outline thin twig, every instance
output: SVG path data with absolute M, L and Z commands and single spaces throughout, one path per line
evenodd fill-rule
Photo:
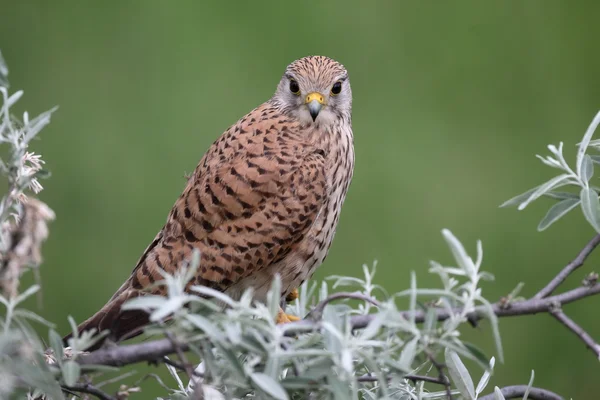
M 402 376 L 404 379 L 412 381 L 414 383 L 421 381 L 441 385 L 445 385 L 445 382 L 439 379 L 439 378 L 422 375 L 415 375 L 410 374 Z M 366 374 L 357 378 L 357 382 L 375 382 L 380 381 L 378 377 L 372 374 Z
M 600 283 L 589 286 L 584 286 L 553 296 L 540 299 L 533 298 L 521 301 L 511 303 L 507 306 L 505 302 L 499 302 L 492 304 L 492 310 L 497 317 L 502 317 L 528 315 L 547 312 L 552 308 L 554 304 L 567 304 L 600 293 Z M 296 332 L 305 330 L 311 331 L 317 328 L 314 321 L 304 320 L 283 325 L 283 329 L 285 329 L 287 334 L 292 335 Z M 353 329 L 360 329 L 364 328 L 374 319 L 374 315 L 358 315 L 351 317 L 351 325 Z M 443 309 L 434 309 L 437 321 L 443 321 L 462 312 L 461 308 L 455 308 L 450 311 Z M 414 317 L 415 323 L 424 323 L 427 312 L 421 310 L 413 311 L 400 311 L 399 313 L 405 318 Z M 486 308 L 482 306 L 477 306 L 473 312 L 468 314 L 467 317 L 470 321 L 477 321 L 485 318 L 486 312 Z
M 186 371 L 186 367 L 182 364 L 170 359 L 165 356 L 165 357 L 162 358 L 163 363 L 164 363 L 182 371 Z M 194 376 L 202 378 L 204 375 L 201 373 L 193 369 L 192 373 Z
M 551 310 L 550 313 L 553 316 L 561 323 L 578 336 L 585 344 L 589 349 L 595 353 L 596 357 L 600 359 L 600 345 L 580 326 L 574 321 L 567 316 L 560 308 L 561 307 L 556 307 L 556 309 Z
M 441 381 L 445 388 L 446 394 L 448 400 L 452 400 L 453 399 L 452 395 L 451 386 L 449 378 L 445 375 L 443 371 L 445 367 L 445 365 L 441 363 L 436 360 L 432 353 L 427 350 L 425 350 L 428 358 L 438 372 L 438 377 L 440 381 Z
M 117 382 L 123 382 L 124 379 L 134 375 L 138 372 L 134 370 L 135 371 L 130 371 L 126 373 L 122 374 L 110 379 L 105 380 L 95 385 L 98 389 L 99 388 L 108 384 L 111 384 Z
M 575 259 L 568 264 L 542 289 L 533 297 L 536 299 L 544 298 L 550 295 L 571 273 L 584 264 L 585 260 L 600 243 L 600 234 L 597 234 L 580 252 Z
M 188 379 L 193 380 L 194 375 L 193 370 L 184 353 L 178 340 L 174 337 L 172 333 L 168 331 L 165 331 L 165 334 L 174 347 L 175 351 L 179 358 L 184 370 L 188 376 Z
M 528 394 L 528 400 L 565 400 L 561 396 L 553 392 L 543 389 L 539 388 L 531 387 Z M 508 399 L 522 398 L 527 390 L 528 385 L 515 385 L 501 388 L 500 389 L 504 397 Z M 480 397 L 479 400 L 494 400 L 496 399 L 495 395 L 493 393 Z
M 337 300 L 344 299 L 350 299 L 361 300 L 369 303 L 377 307 L 380 307 L 380 303 L 375 299 L 362 293 L 358 292 L 339 292 L 331 295 L 316 305 L 310 312 L 307 316 L 307 319 L 309 319 L 313 316 L 319 317 L 323 312 L 326 306 L 330 303 Z
M 117 400 L 117 398 L 112 396 L 105 392 L 97 388 L 89 383 L 81 384 L 70 386 L 63 385 L 62 388 L 70 391 L 89 394 L 94 396 L 102 400 Z

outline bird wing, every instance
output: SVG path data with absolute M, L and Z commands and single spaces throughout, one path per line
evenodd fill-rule
M 324 152 L 308 142 L 299 127 L 266 105 L 256 109 L 227 131 L 209 150 L 200 163 L 171 212 L 165 226 L 141 258 L 132 275 L 134 287 L 145 287 L 162 278 L 161 269 L 171 274 L 186 260 L 190 259 L 193 249 L 200 250 L 202 260 L 194 283 L 223 290 L 249 275 L 285 258 L 303 240 L 326 200 L 326 188 Z

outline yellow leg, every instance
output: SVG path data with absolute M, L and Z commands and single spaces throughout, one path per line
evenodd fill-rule
M 293 291 L 289 293 L 286 297 L 286 302 L 290 303 L 297 299 L 299 296 L 298 290 L 296 289 L 293 290 Z
M 276 323 L 279 324 L 288 323 L 296 321 L 300 321 L 298 320 L 302 319 L 294 315 L 287 314 L 280 308 L 276 318 Z

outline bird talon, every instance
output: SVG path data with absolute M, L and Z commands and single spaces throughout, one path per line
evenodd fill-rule
M 299 321 L 301 318 L 297 316 L 289 314 L 287 314 L 280 308 L 276 318 L 276 323 L 278 324 L 291 323 L 289 322 Z

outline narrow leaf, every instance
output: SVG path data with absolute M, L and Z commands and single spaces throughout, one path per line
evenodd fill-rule
M 458 355 L 455 351 L 446 348 L 445 353 L 445 360 L 450 375 L 460 393 L 466 398 L 470 400 L 475 400 L 475 391 L 472 379 L 468 371 Z
M 209 336 L 210 336 L 211 340 L 218 341 L 222 340 L 224 337 L 224 333 L 219 330 L 216 325 L 207 319 L 199 315 L 195 314 L 188 314 L 184 317 L 195 326 L 200 329 L 204 332 Z
M 600 164 L 600 155 L 589 155 L 589 156 L 592 161 L 593 162 L 597 164 Z M 599 144 L 600 146 L 600 143 Z
M 152 295 L 145 295 L 147 296 L 137 297 L 129 300 L 124 303 L 121 308 L 123 310 L 134 310 L 138 309 L 147 310 L 151 310 L 156 309 L 161 307 L 165 304 L 167 300 L 164 296 Z
M 583 213 L 585 217 L 593 228 L 600 233 L 600 204 L 597 193 L 592 189 L 587 187 L 582 189 L 580 194 L 581 198 L 581 205 Z
M 19 90 L 11 95 L 6 101 L 6 105 L 4 105 L 8 108 L 11 108 L 22 96 L 24 92 L 21 90 Z
M 522 203 L 531 196 L 532 193 L 536 191 L 539 187 L 540 186 L 537 186 L 504 202 L 498 207 L 502 208 L 505 207 L 518 205 Z
M 582 173 L 581 178 L 584 182 L 589 182 L 594 172 L 594 167 L 593 162 L 590 156 L 586 155 L 583 160 L 581 175 Z
M 576 169 L 578 176 L 582 177 L 582 169 L 584 156 L 587 150 L 587 148 L 595 131 L 597 127 L 600 123 L 600 112 L 598 112 L 589 126 L 582 140 L 579 144 L 579 147 L 577 155 L 576 164 Z
M 418 337 L 415 337 L 404 346 L 400 355 L 399 362 L 400 365 L 407 370 L 411 370 L 413 361 L 416 354 L 416 350 L 418 342 Z
M 571 199 L 578 199 L 580 198 L 578 194 L 577 193 L 565 192 L 558 192 L 552 191 L 550 192 L 545 192 L 544 196 L 558 200 Z
M 480 380 L 475 390 L 476 396 L 478 396 L 485 388 L 489 382 L 489 380 L 495 364 L 495 359 L 496 358 L 492 357 L 489 363 L 489 369 L 485 371 Z
M 76 361 L 68 360 L 61 365 L 61 369 L 64 381 L 67 386 L 72 386 L 76 384 L 80 376 L 80 366 Z
M 528 398 L 529 392 L 533 384 L 535 376 L 535 373 L 532 369 L 530 379 L 526 390 L 523 396 L 522 400 L 527 400 Z
M 506 400 L 500 389 L 496 386 L 494 389 L 494 394 L 495 400 Z
M 58 333 L 54 330 L 50 328 L 49 335 L 49 342 L 50 346 L 53 351 L 58 364 L 62 364 L 63 354 L 63 344 L 62 339 Z
M 287 393 L 279 383 L 268 375 L 261 373 L 254 373 L 250 375 L 252 380 L 261 390 L 278 400 L 289 400 L 289 397 Z
M 569 198 L 561 201 L 552 206 L 548 211 L 544 218 L 540 222 L 538 226 L 538 231 L 542 231 L 546 229 L 565 215 L 580 204 L 580 199 L 573 199 Z
M 443 229 L 442 233 L 456 261 L 458 266 L 464 270 L 467 274 L 467 276 L 473 276 L 475 273 L 475 267 L 472 260 L 468 255 L 466 251 L 460 241 L 453 235 L 451 231 L 447 229 Z
M 15 304 L 19 304 L 40 290 L 40 286 L 36 284 L 37 285 L 33 285 L 25 290 L 24 292 L 17 296 L 15 300 Z
M 528 206 L 532 202 L 537 199 L 541 196 L 550 191 L 565 184 L 569 177 L 569 175 L 565 174 L 561 174 L 549 180 L 543 184 L 538 187 L 527 199 L 518 206 L 518 210 L 522 210 Z

